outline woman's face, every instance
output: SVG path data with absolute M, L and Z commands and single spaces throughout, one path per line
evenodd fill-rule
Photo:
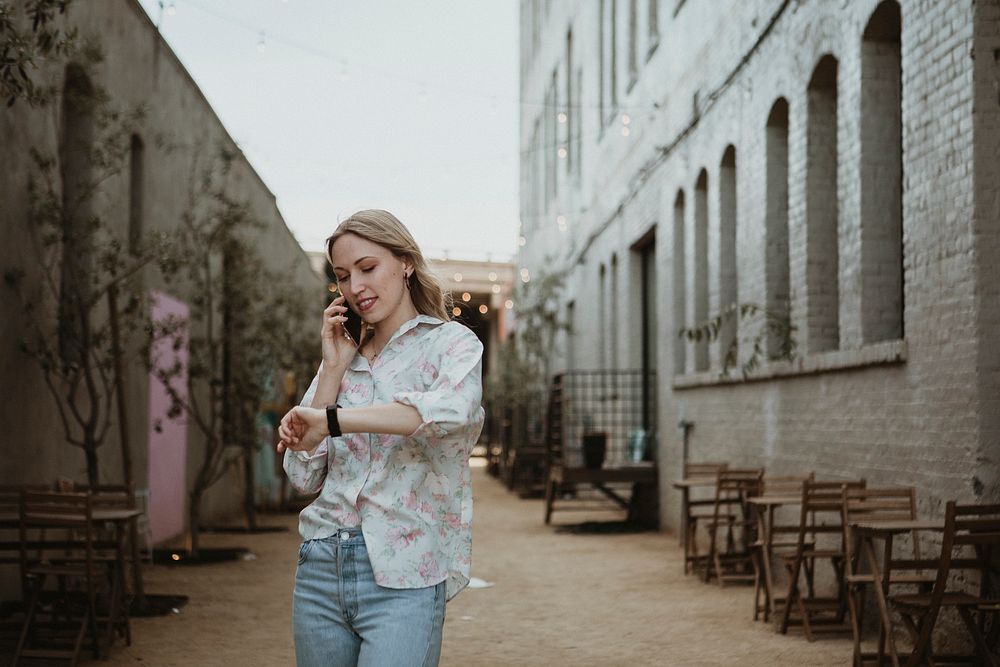
M 331 249 L 331 257 L 340 292 L 344 294 L 349 305 L 366 323 L 375 324 L 395 315 L 409 317 L 413 307 L 404 279 L 410 270 L 408 264 L 385 248 L 349 232 L 336 240 Z

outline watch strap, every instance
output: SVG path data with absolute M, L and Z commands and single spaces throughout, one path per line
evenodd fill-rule
M 339 406 L 331 405 L 326 407 L 326 413 L 329 435 L 331 437 L 340 437 L 342 434 L 338 419 L 337 412 Z

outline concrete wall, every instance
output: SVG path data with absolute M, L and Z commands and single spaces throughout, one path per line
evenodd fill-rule
M 938 512 L 945 499 L 998 499 L 997 245 L 998 21 L 996 3 L 901 1 L 897 62 L 881 17 L 869 24 L 880 2 L 658 1 L 658 44 L 649 57 L 649 0 L 637 1 L 638 71 L 634 86 L 627 88 L 629 2 L 551 3 L 526 0 L 522 2 L 522 233 L 527 239 L 517 262 L 534 272 L 547 265 L 568 273 L 565 301 L 573 301 L 577 333 L 560 353 L 561 358 L 596 359 L 604 322 L 624 364 L 637 368 L 640 331 L 634 243 L 655 233 L 661 523 L 677 528 L 679 497 L 667 483 L 683 470 L 679 420 L 693 421 L 689 458 L 765 466 L 776 473 L 814 470 L 823 478 L 866 477 L 870 484 L 916 484 L 923 512 Z M 717 341 L 710 346 L 706 371 L 703 349 L 674 335 L 703 312 L 706 265 L 709 315 L 717 314 L 731 301 L 733 245 L 735 250 L 737 302 L 778 306 L 786 292 L 798 347 L 795 361 L 766 361 L 746 380 L 719 377 L 724 351 Z M 602 104 L 599 91 L 609 85 L 608 33 L 611 7 L 617 8 L 618 109 Z M 540 192 L 547 152 L 579 144 L 577 168 L 556 156 L 558 190 L 547 202 Z M 614 254 L 623 270 L 616 294 L 598 299 L 600 269 Z M 533 134 L 538 119 L 562 112 L 572 117 L 547 138 Z M 739 325 L 740 361 L 748 359 L 757 328 L 745 321 Z M 566 36 L 573 34 L 570 82 L 583 81 L 567 108 Z M 605 76 L 601 84 L 600 7 L 604 6 Z M 787 126 L 772 122 L 779 99 L 788 102 Z M 826 55 L 836 59 L 836 83 L 819 64 Z M 541 105 L 555 72 L 555 105 Z M 727 149 L 735 151 L 735 173 L 723 166 Z
M 234 199 L 247 202 L 252 212 L 265 226 L 253 239 L 269 268 L 280 272 L 316 300 L 317 314 L 322 309 L 325 282 L 311 270 L 308 259 L 284 223 L 271 192 L 237 148 L 199 89 L 163 40 L 138 3 L 131 0 L 97 0 L 72 5 L 67 19 L 86 37 L 98 37 L 105 58 L 89 72 L 93 82 L 106 90 L 114 107 L 126 110 L 143 104 L 149 114 L 139 134 L 144 145 L 143 228 L 151 233 L 176 227 L 186 206 L 194 177 L 213 160 L 219 146 L 236 154 L 227 182 L 227 191 Z M 0 378 L 3 382 L 0 419 L 10 425 L 3 443 L 4 466 L 0 466 L 0 483 L 49 482 L 59 476 L 85 481 L 87 471 L 81 450 L 65 444 L 54 404 L 34 363 L 18 352 L 18 342 L 26 331 L 17 306 L 7 293 L 0 302 Z M 27 182 L 32 169 L 30 148 L 58 156 L 63 107 L 58 99 L 47 107 L 31 108 L 22 102 L 0 110 L 0 135 L 4 166 L 0 181 L 0 224 L 5 242 L 0 245 L 0 267 L 23 266 L 27 271 L 27 291 L 35 291 L 42 277 L 33 261 L 38 234 L 28 224 Z M 137 362 L 128 371 L 129 427 L 137 486 L 142 489 L 148 486 L 146 453 L 150 427 L 149 402 L 150 376 Z M 94 211 L 123 230 L 127 229 L 129 214 L 129 169 L 100 185 Z M 236 469 L 213 489 L 204 504 L 207 523 L 226 520 L 240 511 L 242 479 Z M 122 480 L 117 427 L 113 427 L 99 454 L 101 479 L 111 484 Z M 202 455 L 202 442 L 193 426 L 188 428 L 187 477 L 189 485 Z M 39 80 L 61 88 L 64 72 L 61 63 L 42 68 Z M 149 271 L 132 285 L 144 291 L 163 289 Z M 183 301 L 190 295 L 175 293 Z

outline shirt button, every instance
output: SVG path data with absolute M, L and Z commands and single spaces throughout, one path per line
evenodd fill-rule
M 350 535 L 348 532 L 342 532 L 340 535 L 340 536 L 342 540 L 346 540 L 349 539 Z

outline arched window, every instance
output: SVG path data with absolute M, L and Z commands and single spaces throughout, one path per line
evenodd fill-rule
M 824 55 L 813 70 L 807 93 L 806 227 L 806 305 L 807 328 L 805 336 L 810 353 L 839 348 L 839 299 L 838 268 L 839 264 L 838 205 L 837 83 L 838 79 L 838 61 L 831 55 Z
M 91 154 L 94 136 L 94 90 L 88 77 L 81 67 L 71 63 L 65 70 L 62 100 L 62 128 L 59 150 L 60 175 L 62 180 L 62 252 L 58 325 L 60 355 L 64 362 L 79 361 L 83 353 L 81 335 L 87 328 L 89 290 L 91 282 L 91 242 L 88 231 L 88 221 L 92 218 L 93 183 Z
M 629 0 L 628 15 L 628 41 L 627 46 L 628 52 L 627 56 L 628 64 L 628 77 L 627 90 L 630 91 L 636 82 L 638 77 L 637 40 L 638 9 L 637 4 L 637 0 Z
M 602 0 L 601 5 L 600 29 L 601 77 L 600 94 L 602 118 L 602 129 L 611 123 L 617 114 L 618 100 L 618 60 L 617 53 L 618 41 L 617 0 Z
M 609 313 L 608 322 L 608 340 L 609 350 L 608 355 L 611 365 L 611 369 L 617 371 L 619 368 L 618 355 L 619 340 L 617 335 L 619 327 L 619 312 L 618 303 L 620 298 L 618 280 L 619 269 L 618 265 L 617 254 L 612 254 L 610 265 L 609 295 L 607 300 Z
M 708 178 L 706 169 L 702 169 L 698 176 L 694 191 L 693 265 L 692 286 L 693 324 L 698 326 L 707 320 L 709 307 L 708 270 Z M 709 345 L 706 339 L 693 342 L 694 371 L 702 371 L 709 369 Z
M 678 331 L 687 326 L 686 315 L 686 304 L 685 235 L 684 231 L 685 223 L 685 202 L 683 190 L 679 190 L 674 203 L 673 236 L 673 264 L 672 277 L 673 321 L 675 329 L 672 333 L 673 341 L 673 351 L 674 373 L 679 375 L 686 372 L 686 340 L 677 335 Z
M 861 174 L 861 336 L 864 343 L 903 338 L 903 331 L 902 172 L 901 65 L 901 17 L 899 4 L 893 0 L 885 0 L 874 11 L 863 33 L 861 65 Z
M 736 238 L 737 222 L 736 159 L 736 148 L 730 144 L 726 149 L 721 160 L 719 178 L 719 312 L 731 312 L 731 315 L 722 319 L 718 340 L 719 358 L 724 360 L 736 340 L 738 325 L 738 312 L 734 310 L 738 300 L 738 291 L 737 242 Z
M 136 254 L 140 251 L 144 230 L 143 225 L 144 173 L 144 145 L 139 135 L 132 135 L 130 151 L 129 207 L 129 249 L 131 253 Z
M 576 350 L 575 352 L 577 327 L 576 318 L 576 306 L 575 301 L 569 301 L 566 306 L 566 322 L 568 328 L 565 335 L 566 345 L 566 363 L 568 372 L 576 369 Z
M 766 211 L 765 235 L 766 239 L 765 266 L 766 308 L 773 317 L 783 318 L 788 315 L 790 295 L 789 277 L 788 220 L 788 129 L 789 107 L 786 99 L 780 97 L 772 107 L 767 120 L 766 131 Z M 781 356 L 784 341 L 780 340 L 777 332 L 769 328 L 766 334 L 766 351 L 769 357 Z
M 606 266 L 602 263 L 599 268 L 598 305 L 598 361 L 599 369 L 603 370 L 607 370 L 607 328 L 608 324 L 606 291 L 607 287 L 607 274 Z

